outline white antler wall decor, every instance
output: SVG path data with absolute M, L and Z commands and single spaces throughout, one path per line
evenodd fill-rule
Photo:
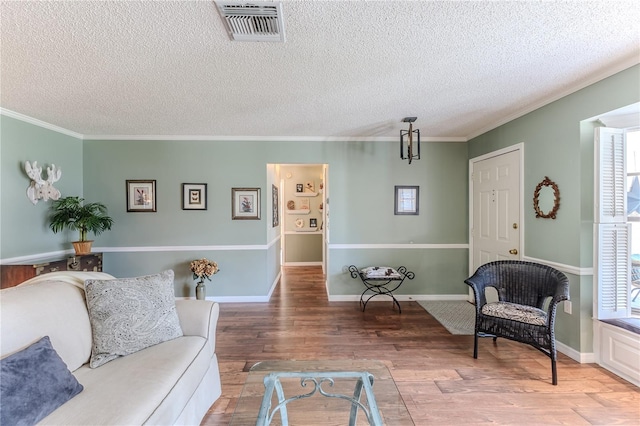
M 27 196 L 34 205 L 42 198 L 45 202 L 49 199 L 55 200 L 59 199 L 61 195 L 60 191 L 53 186 L 53 183 L 61 179 L 61 170 L 53 164 L 49 167 L 47 167 L 48 178 L 44 181 L 41 176 L 42 168 L 37 166 L 37 161 L 33 161 L 33 167 L 28 160 L 25 163 L 25 169 L 27 174 L 32 180 L 29 187 L 27 189 Z

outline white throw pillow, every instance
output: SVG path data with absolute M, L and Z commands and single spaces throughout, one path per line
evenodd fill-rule
M 165 341 L 174 339 L 183 335 L 176 310 L 173 281 L 174 273 L 171 269 L 158 274 L 139 277 L 107 280 L 90 279 L 85 281 L 85 291 L 93 339 L 91 359 L 89 364 L 91 368 L 96 368 L 116 358 L 130 354 Z

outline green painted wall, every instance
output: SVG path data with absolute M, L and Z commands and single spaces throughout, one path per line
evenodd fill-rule
M 546 175 L 558 184 L 561 196 L 560 209 L 556 220 L 536 219 L 531 203 L 525 202 L 525 240 L 524 255 L 579 268 L 588 268 L 593 266 L 593 194 L 594 190 L 593 169 L 593 124 L 583 122 L 590 118 L 640 101 L 640 65 L 630 68 L 534 111 L 469 141 L 469 158 L 473 158 L 523 141 L 525 162 L 524 179 L 525 200 L 532 200 L 535 187 Z M 592 324 L 593 280 L 591 275 L 570 275 L 570 289 L 574 315 L 558 314 L 557 335 L 559 340 L 582 352 L 593 352 Z
M 266 296 L 272 283 L 268 279 L 268 251 L 262 250 L 191 250 L 183 251 L 172 250 L 168 251 L 110 252 L 104 255 L 103 270 L 115 276 L 122 277 L 143 275 L 156 273 L 168 269 L 173 269 L 175 273 L 175 288 L 177 297 L 195 297 L 195 283 L 189 269 L 189 264 L 191 260 L 204 257 L 216 261 L 220 269 L 218 273 L 211 277 L 211 282 L 205 280 L 207 297 L 221 297 Z
M 103 202 L 108 206 L 115 223 L 113 229 L 104 235 L 101 244 L 107 247 L 221 245 L 250 245 L 267 243 L 266 208 L 271 189 L 266 190 L 267 171 L 265 161 L 258 159 L 266 147 L 258 143 L 248 146 L 242 142 L 236 143 L 197 141 L 97 141 L 85 141 L 84 161 L 85 165 L 84 183 L 86 191 L 100 195 Z M 157 213 L 126 211 L 126 180 L 147 179 L 156 180 Z M 231 220 L 231 187 L 260 187 L 262 220 Z M 181 210 L 181 183 L 207 183 L 208 210 L 204 211 Z
M 440 245 L 468 243 L 468 159 L 523 141 L 525 157 L 524 184 L 526 201 L 538 182 L 547 176 L 560 185 L 561 205 L 557 221 L 536 219 L 528 202 L 525 206 L 525 255 L 580 268 L 592 267 L 593 171 L 592 125 L 584 123 L 587 118 L 640 101 L 640 66 L 635 66 L 464 143 L 423 143 L 423 159 L 410 165 L 398 158 L 397 143 L 364 140 L 315 142 L 276 141 L 266 142 L 80 140 L 4 116 L 0 116 L 0 189 L 0 259 L 6 259 L 68 249 L 75 235 L 55 235 L 48 230 L 45 203 L 33 206 L 24 195 L 29 182 L 22 168 L 25 160 L 36 160 L 45 165 L 54 163 L 62 168 L 63 176 L 57 187 L 66 195 L 83 195 L 88 201 L 104 201 L 115 221 L 114 228 L 96 238 L 96 247 L 105 249 L 105 270 L 119 277 L 151 273 L 172 267 L 176 272 L 176 296 L 192 296 L 194 286 L 188 270 L 188 261 L 203 255 L 218 262 L 221 269 L 207 288 L 208 296 L 265 296 L 279 273 L 281 242 L 269 216 L 271 185 L 281 179 L 276 164 L 329 164 L 330 210 L 329 290 L 332 295 L 360 295 L 362 286 L 343 272 L 348 265 L 366 266 L 376 264 L 403 265 L 416 273 L 416 279 L 403 284 L 400 294 L 466 294 L 468 251 Z M 558 339 L 581 352 L 592 352 L 591 314 L 593 285 L 591 276 L 569 274 L 574 315 L 558 314 Z M 158 213 L 126 213 L 125 186 L 126 179 L 156 179 Z M 257 221 L 231 221 L 231 187 L 260 187 L 262 219 Z M 420 216 L 394 216 L 393 212 L 393 185 L 420 185 Z M 208 183 L 208 209 L 204 211 L 182 211 L 181 204 L 181 183 Z M 427 244 L 431 247 L 379 249 L 361 248 L 366 244 Z
M 467 146 L 463 143 L 422 143 L 422 159 L 411 164 L 399 159 L 398 147 L 395 143 L 349 142 L 340 145 L 335 153 L 338 157 L 330 161 L 329 176 L 331 224 L 330 233 L 331 243 L 350 244 L 459 244 L 468 242 L 468 175 Z M 419 216 L 394 216 L 394 185 L 420 185 Z
M 90 141 L 84 142 L 85 191 L 101 195 L 115 221 L 115 227 L 100 240 L 102 246 L 112 250 L 136 248 L 136 253 L 105 253 L 105 270 L 118 275 L 133 275 L 170 267 L 166 252 L 158 253 L 158 247 L 166 247 L 175 258 L 175 269 L 185 269 L 187 260 L 201 256 L 197 249 L 186 253 L 179 250 L 195 246 L 263 246 L 271 243 L 274 237 L 270 212 L 271 183 L 276 179 L 273 164 L 328 163 L 331 211 L 331 243 L 351 244 L 430 243 L 467 243 L 467 151 L 465 143 L 424 143 L 423 159 L 409 166 L 398 158 L 397 145 L 391 142 L 296 142 L 142 141 Z M 220 251 L 210 254 L 222 269 L 214 279 L 221 284 L 207 294 L 214 296 L 265 295 L 275 279 L 274 271 L 279 270 L 279 244 L 269 248 L 267 257 L 246 259 L 243 251 Z M 126 179 L 155 179 L 157 183 L 157 213 L 126 213 L 125 183 Z M 262 192 L 262 219 L 258 221 L 231 221 L 231 187 L 260 187 Z M 393 216 L 393 191 L 396 184 L 420 185 L 420 216 Z M 208 211 L 182 211 L 180 205 L 180 189 L 183 182 L 208 184 Z M 438 274 L 445 275 L 450 264 L 436 264 Z M 423 259 L 414 255 L 412 269 L 418 270 Z M 137 259 L 142 256 L 144 265 L 132 260 L 123 263 L 122 258 Z M 234 282 L 242 276 L 243 284 L 239 286 Z M 455 291 L 463 293 L 467 290 L 459 286 Z M 141 255 L 146 251 L 153 251 L 153 255 Z M 223 253 L 227 256 L 224 262 L 220 260 Z M 466 277 L 458 276 L 459 283 Z M 182 294 L 178 283 L 177 294 Z M 360 294 L 358 288 L 351 294 Z
M 468 276 L 468 249 L 440 249 L 436 248 L 412 249 L 373 249 L 362 248 L 358 249 L 331 249 L 330 254 L 330 261 L 328 273 L 330 287 L 329 291 L 331 295 L 345 295 L 360 294 L 364 288 L 363 283 L 359 279 L 353 279 L 348 271 L 349 265 L 354 265 L 359 268 L 376 265 L 393 267 L 406 266 L 408 270 L 415 273 L 415 278 L 411 280 L 406 279 L 395 293 L 399 295 L 462 295 L 468 293 L 468 286 L 463 282 Z
M 31 181 L 24 169 L 25 161 L 38 162 L 38 166 L 43 167 L 42 178 L 47 179 L 46 167 L 54 164 L 62 170 L 61 180 L 55 183 L 54 187 L 60 190 L 63 196 L 83 196 L 83 145 L 81 140 L 0 114 L 0 259 L 69 250 L 71 246 L 68 242 L 78 240 L 77 232 L 64 232 L 56 234 L 49 230 L 47 218 L 51 201 L 45 202 L 41 200 L 34 206 L 25 194 Z M 96 200 L 87 196 L 90 201 Z
M 289 234 L 285 235 L 285 262 L 315 262 L 322 263 L 322 233 L 302 233 L 297 235 Z

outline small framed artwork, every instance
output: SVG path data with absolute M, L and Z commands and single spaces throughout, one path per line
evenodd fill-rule
M 296 191 L 297 193 L 301 193 L 304 191 L 304 187 L 303 184 L 296 184 Z
M 156 180 L 126 180 L 127 212 L 156 212 Z
M 278 188 L 274 185 L 272 185 L 272 227 L 276 227 L 279 226 L 279 205 Z
M 317 218 L 310 218 L 310 225 L 309 223 L 310 228 L 317 228 Z
M 232 188 L 232 220 L 260 220 L 260 188 Z
M 304 192 L 315 192 L 315 183 L 312 181 L 306 181 L 304 185 Z
M 394 215 L 419 215 L 419 186 L 395 186 Z
M 310 199 L 308 198 L 300 198 L 299 201 L 299 209 L 302 210 L 310 210 Z
M 207 210 L 207 183 L 182 183 L 182 210 Z

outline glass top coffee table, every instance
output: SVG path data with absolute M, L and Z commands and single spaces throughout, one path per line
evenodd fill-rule
M 379 361 L 363 360 L 325 361 L 268 361 L 257 363 L 251 368 L 230 424 L 235 426 L 254 425 L 354 425 L 414 425 L 390 373 L 385 364 Z

